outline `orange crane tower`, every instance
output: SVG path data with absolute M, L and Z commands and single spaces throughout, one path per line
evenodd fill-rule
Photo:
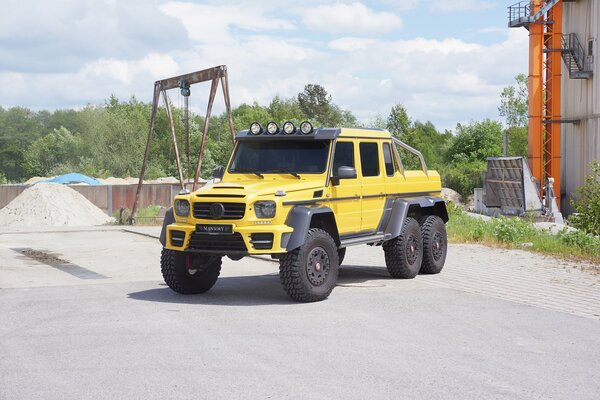
M 560 128 L 561 118 L 560 105 L 562 42 L 562 12 L 563 0 L 534 0 L 519 2 L 509 7 L 509 27 L 524 27 L 529 30 L 529 64 L 528 87 L 529 91 L 528 104 L 529 109 L 528 124 L 528 151 L 529 165 L 534 177 L 539 180 L 541 187 L 548 186 L 545 195 L 553 197 L 550 191 L 556 188 L 557 194 L 556 199 L 560 208 L 560 175 L 561 171 L 560 160 Z

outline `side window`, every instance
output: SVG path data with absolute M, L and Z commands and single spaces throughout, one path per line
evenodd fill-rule
M 391 151 L 391 148 L 389 143 L 383 143 L 383 154 L 386 172 L 387 176 L 393 176 L 395 171 L 393 159 Z
M 337 175 L 337 171 L 339 167 L 344 166 L 355 168 L 354 155 L 354 147 L 352 142 L 336 142 L 335 152 L 333 166 L 333 176 Z
M 362 174 L 363 177 L 375 176 L 379 176 L 379 168 L 378 147 L 378 143 L 360 143 L 359 147 L 360 151 Z

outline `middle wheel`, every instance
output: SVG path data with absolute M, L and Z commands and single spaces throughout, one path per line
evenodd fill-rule
M 388 241 L 383 244 L 387 269 L 393 278 L 408 279 L 414 278 L 420 271 L 423 255 L 423 242 L 421 229 L 419 223 L 413 218 L 407 216 L 399 236 Z
M 305 302 L 321 301 L 327 298 L 335 286 L 338 276 L 339 262 L 337 246 L 331 236 L 325 230 L 314 228 L 309 230 L 304 244 L 298 248 L 280 256 L 280 278 L 283 288 L 289 296 L 298 301 Z

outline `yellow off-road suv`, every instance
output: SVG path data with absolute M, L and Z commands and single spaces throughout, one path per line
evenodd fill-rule
M 305 302 L 319 301 L 328 297 L 336 283 L 339 268 L 348 246 L 364 244 L 383 247 L 387 269 L 393 278 L 413 278 L 419 273 L 439 273 L 444 265 L 447 249 L 447 237 L 445 226 L 448 216 L 445 204 L 440 196 L 441 184 L 439 173 L 428 170 L 421 153 L 391 136 L 388 131 L 376 129 L 324 128 L 314 129 L 308 121 L 298 127 L 287 121 L 281 129 L 275 122 L 269 122 L 265 130 L 259 123 L 253 123 L 249 130 L 238 132 L 227 168 L 217 167 L 214 173 L 214 184 L 209 184 L 192 193 L 184 193 L 175 197 L 173 207 L 167 212 L 160 238 L 162 244 L 161 269 L 165 282 L 175 293 L 190 294 L 206 292 L 215 284 L 220 273 L 223 255 L 237 261 L 247 255 L 268 255 L 280 261 L 279 275 L 284 289 L 294 300 Z M 398 147 L 408 151 L 420 159 L 422 169 L 417 171 L 403 169 Z

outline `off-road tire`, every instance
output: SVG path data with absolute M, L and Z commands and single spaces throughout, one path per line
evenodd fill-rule
M 412 279 L 418 274 L 421 267 L 423 252 L 422 254 L 423 245 L 421 229 L 417 221 L 413 218 L 407 216 L 399 236 L 383 243 L 383 247 L 385 255 L 386 266 L 391 276 L 397 279 Z
M 345 257 L 346 253 L 346 248 L 339 248 L 338 251 L 339 266 L 341 266 Z
M 308 232 L 305 242 L 302 246 L 282 255 L 280 259 L 280 281 L 287 294 L 296 301 L 303 302 L 312 302 L 321 301 L 327 298 L 335 286 L 338 275 L 339 266 L 337 246 L 331 236 L 323 229 L 312 228 Z M 322 275 L 315 271 L 317 261 L 319 265 Z M 316 285 L 315 281 L 323 281 Z
M 443 220 L 437 216 L 430 215 L 420 218 L 419 222 L 421 229 L 423 240 L 423 258 L 421 266 L 420 273 L 425 274 L 437 274 L 443 269 L 447 253 L 448 242 L 446 229 Z
M 161 255 L 161 272 L 165 282 L 173 291 L 182 294 L 196 294 L 203 293 L 211 289 L 216 282 L 220 273 L 222 261 L 220 256 L 211 256 L 196 254 L 190 254 L 171 250 L 163 248 Z M 206 257 L 207 261 L 202 268 L 195 269 L 196 273 L 191 274 L 186 267 L 186 257 Z

